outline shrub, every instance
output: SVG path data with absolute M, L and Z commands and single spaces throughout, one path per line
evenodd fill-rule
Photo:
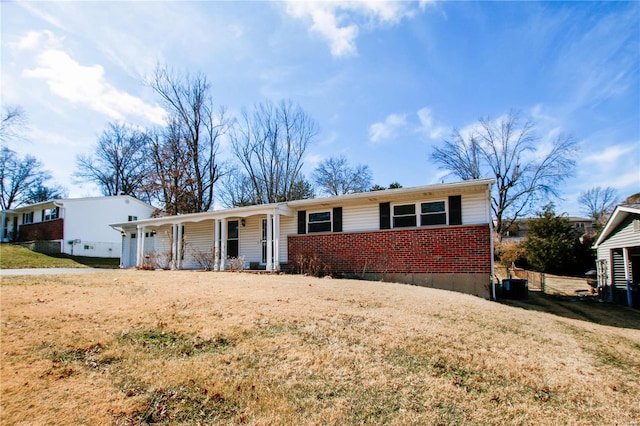
M 226 263 L 226 269 L 230 271 L 240 271 L 244 269 L 245 260 L 245 256 L 241 256 L 237 257 L 233 257 L 227 258 Z
M 192 251 L 192 255 L 194 262 L 198 265 L 200 269 L 207 271 L 213 270 L 215 263 L 215 249 L 211 248 L 205 251 L 195 247 Z
M 324 277 L 332 274 L 331 265 L 325 261 L 316 253 L 309 252 L 296 255 L 293 266 L 293 272 L 296 273 L 318 277 Z

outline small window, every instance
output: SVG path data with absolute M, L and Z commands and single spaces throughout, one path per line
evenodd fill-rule
M 34 219 L 34 212 L 30 212 L 28 213 L 23 213 L 22 218 L 22 223 L 24 224 L 28 224 L 33 223 Z
M 93 250 L 94 248 L 94 246 L 90 245 L 84 245 L 84 250 Z
M 308 219 L 308 233 L 327 232 L 331 232 L 332 228 L 331 215 L 331 211 L 324 212 L 310 213 Z
M 416 204 L 408 204 L 406 205 L 399 205 L 393 206 L 393 228 L 408 227 L 416 227 Z
M 442 225 L 446 224 L 446 218 L 445 201 L 439 201 L 437 202 L 421 203 L 421 218 L 420 220 L 421 226 Z
M 128 220 L 129 222 L 136 221 L 138 220 L 137 216 L 130 216 L 132 215 L 128 216 Z
M 58 209 L 59 208 L 55 207 L 54 208 L 48 209 L 43 210 L 43 221 L 47 221 L 54 220 L 58 218 Z

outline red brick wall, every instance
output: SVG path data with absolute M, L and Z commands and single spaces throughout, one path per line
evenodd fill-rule
M 64 219 L 58 219 L 50 221 L 42 222 L 38 223 L 21 225 L 19 228 L 19 241 L 53 240 L 63 239 L 63 223 Z
M 297 256 L 315 253 L 325 262 L 330 264 L 333 273 L 361 273 L 365 272 L 386 273 L 440 273 L 491 274 L 490 230 L 488 225 L 476 225 L 472 226 L 453 226 L 434 228 L 418 228 L 349 233 L 294 235 L 288 236 L 288 255 L 289 263 L 295 263 Z

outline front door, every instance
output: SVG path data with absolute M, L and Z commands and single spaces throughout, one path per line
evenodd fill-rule
M 238 220 L 232 220 L 227 222 L 228 226 L 227 238 L 227 258 L 237 258 L 239 255 L 239 224 Z
M 261 262 L 262 264 L 266 264 L 267 260 L 267 220 L 262 218 L 261 239 L 262 255 Z

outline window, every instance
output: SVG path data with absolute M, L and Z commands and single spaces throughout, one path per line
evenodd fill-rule
M 325 212 L 309 213 L 308 222 L 308 233 L 327 232 L 331 232 L 332 228 L 331 215 L 331 211 L 327 211 Z
M 34 212 L 31 212 L 27 213 L 23 213 L 22 216 L 22 224 L 28 224 L 33 223 L 34 219 Z
M 237 258 L 239 255 L 239 220 L 231 220 L 227 222 L 227 258 Z
M 442 225 L 446 224 L 446 218 L 445 201 L 439 201 L 437 202 L 433 202 L 421 203 L 421 215 L 420 222 L 421 226 Z
M 42 221 L 47 221 L 54 220 L 58 218 L 58 209 L 59 208 L 56 207 L 49 209 L 44 209 L 42 213 Z
M 397 205 L 393 206 L 393 228 L 406 227 L 416 227 L 416 204 L 407 204 L 405 205 Z
M 414 227 L 418 226 L 418 216 L 417 211 L 419 208 L 419 226 L 447 225 L 447 217 L 445 201 L 437 201 L 435 202 L 426 202 L 414 204 L 394 205 L 392 210 L 393 214 L 392 220 L 393 228 Z
M 130 216 L 132 215 L 128 216 L 128 220 L 129 222 L 133 221 L 137 221 L 138 220 L 137 216 Z

